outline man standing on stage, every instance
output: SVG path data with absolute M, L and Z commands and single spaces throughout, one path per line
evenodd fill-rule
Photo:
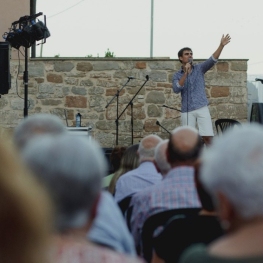
M 174 74 L 173 79 L 173 89 L 175 93 L 181 93 L 182 102 L 181 115 L 181 121 L 183 126 L 187 125 L 191 126 L 195 128 L 197 121 L 199 132 L 203 139 L 206 145 L 210 144 L 213 136 L 214 136 L 211 118 L 210 113 L 208 107 L 208 101 L 206 96 L 204 74 L 211 68 L 212 68 L 217 61 L 225 45 L 229 43 L 231 38 L 228 33 L 226 36 L 222 36 L 219 47 L 217 49 L 210 58 L 203 62 L 198 64 L 193 65 L 193 54 L 191 48 L 186 47 L 181 49 L 178 53 L 178 58 L 182 64 L 182 68 L 178 72 Z

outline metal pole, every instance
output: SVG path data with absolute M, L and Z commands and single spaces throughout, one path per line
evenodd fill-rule
M 154 9 L 154 0 L 151 0 L 151 29 L 150 44 L 150 57 L 153 58 L 153 25 Z

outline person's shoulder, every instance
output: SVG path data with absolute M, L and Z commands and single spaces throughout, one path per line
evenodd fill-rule
M 92 253 L 92 259 L 96 259 L 93 261 L 88 261 L 86 262 L 90 262 L 110 263 L 143 263 L 144 261 L 137 257 L 130 256 L 125 254 L 119 253 L 110 249 L 105 247 L 101 247 L 96 245 L 90 245 L 89 248 L 90 252 L 89 250 L 90 255 L 90 257 Z
M 133 175 L 134 175 L 138 174 L 137 170 L 139 168 L 137 168 L 135 169 L 134 169 L 125 173 L 119 177 L 120 178 L 116 181 L 123 181 L 131 179 Z
M 205 245 L 200 243 L 201 244 L 196 244 L 191 246 L 185 250 L 180 258 L 179 263 L 200 263 L 213 262 L 210 258 L 208 254 L 207 249 Z

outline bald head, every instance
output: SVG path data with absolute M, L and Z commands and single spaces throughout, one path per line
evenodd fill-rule
M 139 155 L 139 162 L 148 161 L 153 161 L 154 159 L 154 151 L 156 147 L 162 140 L 159 136 L 155 135 L 148 135 L 142 139 L 139 145 L 138 153 Z
M 202 141 L 200 136 L 199 135 L 197 130 L 191 127 L 187 126 L 183 126 L 173 130 L 171 136 L 169 140 L 167 152 L 169 162 L 173 167 L 177 165 L 190 165 L 194 163 L 198 157 L 200 153 L 200 151 L 202 147 Z

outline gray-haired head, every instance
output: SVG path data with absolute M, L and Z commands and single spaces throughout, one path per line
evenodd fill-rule
M 158 144 L 158 143 L 162 141 L 162 140 L 159 136 L 155 135 L 148 135 L 142 139 L 139 145 L 138 151 L 139 157 L 139 161 L 140 163 L 144 161 L 154 161 L 154 150 Z
M 155 156 L 154 154 L 155 163 L 158 168 L 160 172 L 163 176 L 167 174 L 171 168 L 171 165 L 168 163 L 167 158 L 166 152 L 167 150 L 169 140 L 167 139 L 162 141 L 156 146 L 155 151 Z
M 258 215 L 263 216 L 263 138 L 263 126 L 256 124 L 247 124 L 237 129 L 232 129 L 228 131 L 220 138 L 215 138 L 212 145 L 204 152 L 202 158 L 203 164 L 201 170 L 200 178 L 204 185 L 213 197 L 216 198 L 216 193 L 220 192 L 225 195 L 233 206 L 238 215 L 245 219 L 248 219 Z
M 25 148 L 26 143 L 30 140 L 35 136 L 43 134 L 54 134 L 52 135 L 61 134 L 67 132 L 67 129 L 60 119 L 56 116 L 51 114 L 40 113 L 34 115 L 28 116 L 20 122 L 14 131 L 14 135 L 13 137 L 15 145 L 21 150 L 24 146 Z
M 101 190 L 101 183 L 102 177 L 106 175 L 106 162 L 102 151 L 96 142 L 83 137 L 74 136 L 67 134 L 57 136 L 43 135 L 31 140 L 27 145 L 22 152 L 22 158 L 28 166 L 46 187 L 50 192 L 55 204 L 56 212 L 55 225 L 57 230 L 61 232 L 71 228 L 79 228 L 91 221 L 94 206 Z

